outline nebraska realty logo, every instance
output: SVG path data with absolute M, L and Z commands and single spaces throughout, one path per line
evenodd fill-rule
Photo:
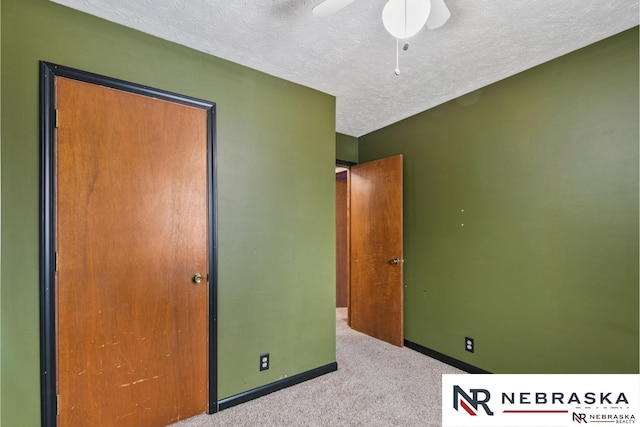
M 493 416 L 495 414 L 489 409 L 488 402 L 490 398 L 490 392 L 485 389 L 470 389 L 472 397 L 471 397 L 457 385 L 453 385 L 454 409 L 458 410 L 458 404 L 470 415 L 473 416 L 477 416 L 478 407 L 481 406 L 487 415 Z M 482 401 L 477 397 L 480 395 L 482 396 Z
M 492 427 L 507 426 L 513 427 L 522 426 L 573 426 L 592 423 L 605 424 L 635 424 L 640 414 L 640 375 L 442 375 L 442 427 L 455 427 L 478 426 Z

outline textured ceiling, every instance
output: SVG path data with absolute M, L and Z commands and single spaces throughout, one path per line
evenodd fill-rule
M 409 50 L 399 52 L 401 75 L 395 75 L 396 41 L 383 27 L 380 16 L 387 0 L 357 0 L 331 17 L 317 18 L 310 11 L 320 0 L 53 0 L 59 3 L 103 18 L 336 96 L 336 132 L 358 137 L 522 71 L 637 25 L 639 21 L 638 0 L 445 0 L 452 16 L 443 27 L 435 30 L 424 29 L 410 40 Z

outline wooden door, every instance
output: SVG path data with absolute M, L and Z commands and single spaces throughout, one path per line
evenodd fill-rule
M 350 173 L 351 189 L 351 327 L 356 330 L 398 346 L 403 346 L 403 228 L 402 155 L 396 156 L 353 166 Z
M 59 396 L 58 426 L 156 426 L 165 425 L 206 411 L 208 403 L 208 201 L 207 112 L 201 109 L 56 76 L 57 140 L 56 252 L 58 268 L 56 282 L 57 322 L 57 392 Z M 192 281 L 195 273 L 201 273 L 205 279 L 199 284 Z

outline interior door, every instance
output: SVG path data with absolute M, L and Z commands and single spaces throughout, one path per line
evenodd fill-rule
M 58 426 L 156 426 L 165 425 L 206 411 L 208 403 L 208 198 L 207 113 L 202 109 L 56 76 L 57 139 L 56 276 Z
M 403 228 L 402 155 L 387 158 L 352 166 L 350 174 L 351 184 L 351 303 L 350 307 L 351 327 L 356 330 L 398 346 L 403 346 Z

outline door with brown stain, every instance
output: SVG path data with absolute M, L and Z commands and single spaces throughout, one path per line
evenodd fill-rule
M 402 154 L 387 158 L 352 166 L 350 171 L 351 187 L 351 287 L 350 314 L 351 325 L 353 329 L 398 346 L 403 346 L 403 227 Z
M 202 109 L 56 76 L 57 139 L 56 180 L 56 246 L 58 270 L 56 276 L 58 425 L 63 426 L 163 426 L 208 410 L 208 201 L 207 112 Z M 204 280 L 195 280 L 198 272 Z

